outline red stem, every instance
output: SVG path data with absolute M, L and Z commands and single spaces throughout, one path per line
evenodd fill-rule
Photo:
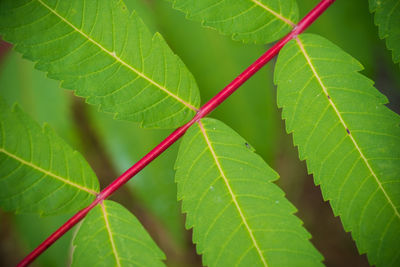
M 135 164 L 98 194 L 95 200 L 87 207 L 78 212 L 21 261 L 17 266 L 26 266 L 29 264 L 76 224 L 85 217 L 88 212 L 99 203 L 106 199 L 115 191 L 131 179 L 135 175 L 173 144 L 186 132 L 189 127 L 210 113 L 233 93 L 245 82 L 250 78 L 267 63 L 274 57 L 275 57 L 284 45 L 301 33 L 313 23 L 335 0 L 322 0 L 317 6 L 308 13 L 290 33 L 280 40 L 221 91 L 204 105 L 202 106 L 193 119 L 173 132 L 164 140 Z

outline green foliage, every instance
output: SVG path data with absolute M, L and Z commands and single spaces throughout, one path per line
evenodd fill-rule
M 378 27 L 379 31 L 379 35 L 381 39 L 386 39 L 386 44 L 389 50 L 392 50 L 393 55 L 392 55 L 394 63 L 400 62 L 400 29 L 399 25 L 400 21 L 400 1 L 396 0 L 369 0 L 370 11 L 375 13 L 375 23 Z
M 121 1 L 96 0 L 91 2 L 78 0 L 57 2 L 48 0 L 22 1 L 9 0 L 0 2 L 0 32 L 6 40 L 17 44 L 16 49 L 26 57 L 34 61 L 38 61 L 37 68 L 48 72 L 49 77 L 62 81 L 62 87 L 76 90 L 76 94 L 87 98 L 87 102 L 98 106 L 103 111 L 113 113 L 116 118 L 140 122 L 147 127 L 163 127 L 170 128 L 178 126 L 192 117 L 200 101 L 197 86 L 192 76 L 177 56 L 173 54 L 161 36 L 157 32 L 154 36 L 149 32 L 141 20 L 135 13 L 131 13 Z M 113 27 L 116 25 L 124 25 L 124 27 Z
M 0 99 L 0 205 L 6 210 L 19 212 L 33 212 L 47 215 L 63 213 L 83 207 L 88 204 L 94 199 L 99 187 L 97 179 L 94 173 L 83 157 L 76 151 L 72 150 L 62 139 L 58 137 L 50 127 L 46 125 L 42 128 L 26 115 L 16 105 L 12 110 Z
M 138 220 L 126 209 L 117 203 L 110 201 L 106 201 L 96 206 L 87 216 L 82 223 L 73 242 L 74 246 L 72 266 L 92 266 L 100 264 L 103 266 L 164 266 L 162 261 L 165 257 L 164 255 L 152 240 Z
M 168 0 L 173 2 L 173 7 L 186 13 L 188 18 L 201 21 L 203 25 L 218 29 L 221 33 L 232 35 L 233 39 L 247 42 L 266 43 L 274 41 L 288 33 L 294 26 L 298 18 L 298 8 L 296 0 L 249 0 L 245 1 L 229 0 L 209 0 L 205 1 L 187 0 Z
M 285 199 L 283 192 L 272 182 L 279 177 L 254 151 L 243 138 L 221 122 L 211 119 L 203 119 L 188 130 L 181 144 L 176 164 L 176 180 L 178 187 L 178 198 L 183 201 L 182 208 L 187 214 L 187 228 L 193 228 L 193 239 L 197 246 L 197 251 L 203 255 L 203 264 L 209 266 L 320 266 L 322 258 L 309 241 L 310 234 L 301 226 L 302 222 L 292 214 L 297 210 Z
M 400 151 L 400 118 L 384 106 L 388 100 L 373 88 L 372 82 L 357 72 L 363 68 L 357 61 L 323 38 L 308 34 L 297 37 L 284 48 L 278 59 L 275 76 L 278 86 L 278 105 L 282 107 L 288 133 L 292 131 L 301 159 L 307 159 L 308 169 L 322 189 L 325 199 L 329 200 L 336 215 L 340 215 L 346 230 L 351 232 L 361 253 L 367 252 L 371 264 L 382 266 L 400 266 L 400 253 L 397 248 L 400 235 Z M 137 7 L 141 0 L 112 1 L 2 0 L 0 4 L 0 33 L 41 70 L 46 71 L 49 77 L 62 81 L 62 85 L 116 118 L 136 122 L 146 127 L 169 128 L 181 125 L 196 113 L 200 100 L 196 83 L 184 64 L 170 49 L 159 33 L 152 35 L 130 5 Z M 293 214 L 297 211 L 274 183 L 279 176 L 254 151 L 243 138 L 219 121 L 204 119 L 190 128 L 181 145 L 176 165 L 177 170 L 178 198 L 183 201 L 183 211 L 187 213 L 187 228 L 193 228 L 193 239 L 206 264 L 212 266 L 246 265 L 251 266 L 308 266 L 321 265 L 322 257 L 309 242 L 311 236 L 302 226 L 302 222 Z M 16 107 L 11 111 L 0 99 L 0 205 L 7 210 L 45 214 L 65 213 L 87 205 L 98 191 L 98 183 L 93 172 L 83 158 L 69 147 L 47 126 L 42 129 Z M 109 201 L 104 201 L 95 207 L 84 220 L 74 241 L 73 266 L 98 264 L 122 266 L 129 265 L 159 266 L 165 258 L 135 217 L 120 205 Z M 170 0 L 175 8 L 182 11 L 190 18 L 241 41 L 264 44 L 278 39 L 290 31 L 299 17 L 296 0 L 208 0 L 198 1 Z M 174 19 L 165 23 L 162 3 L 147 2 L 140 7 L 154 29 L 159 22 L 162 31 L 178 37 L 167 41 L 187 59 L 189 66 L 199 73 L 199 80 L 207 96 L 212 95 L 254 58 L 248 51 L 258 51 L 261 47 L 247 46 L 241 52 L 231 43 L 226 47 L 211 34 L 203 40 L 184 34 L 179 37 L 183 22 Z M 176 192 L 171 180 L 165 179 L 173 171 L 164 165 L 171 161 L 170 156 L 165 164 L 155 165 L 158 170 L 141 173 L 137 183 L 130 183 L 145 207 L 162 219 L 178 242 L 184 243 L 184 234 L 180 232 L 177 203 L 171 201 Z M 118 169 L 123 171 L 149 149 L 148 141 L 161 140 L 158 134 L 131 129 L 131 124 L 120 124 L 96 114 L 91 117 Z M 257 101 L 267 101 L 265 92 L 269 78 L 266 74 L 253 85 L 251 98 L 233 96 L 234 111 L 220 115 L 252 138 L 262 131 L 246 122 L 255 118 L 269 130 L 256 147 L 271 150 L 261 154 L 273 162 L 274 149 L 270 149 L 275 130 L 259 112 L 268 110 L 263 106 L 257 110 Z M 374 12 L 381 38 L 386 38 L 395 62 L 400 61 L 399 30 L 400 5 L 398 1 L 370 1 L 370 11 Z M 371 43 L 359 49 L 372 66 Z M 357 18 L 359 24 L 345 35 L 340 31 L 341 38 L 346 39 L 365 24 Z M 30 97 L 24 94 L 17 96 L 14 91 L 8 101 L 20 98 L 30 103 Z M 146 3 L 156 11 L 155 20 L 145 7 Z M 340 9 L 333 16 L 350 17 Z M 56 110 L 60 106 L 48 96 Z M 358 7 L 360 2 L 352 1 L 350 5 Z M 324 32 L 333 30 L 323 25 Z M 149 181 L 147 176 L 159 176 Z
M 283 108 L 283 117 L 286 121 L 286 128 L 289 133 L 293 132 L 294 143 L 299 146 L 299 159 L 306 159 L 309 172 L 314 174 L 315 184 L 320 185 L 325 199 L 329 200 L 335 214 L 341 216 L 345 230 L 351 231 L 361 253 L 367 252 L 370 263 L 380 266 L 398 266 L 400 262 L 398 243 L 400 235 L 400 181 L 399 177 L 400 169 L 400 117 L 385 106 L 387 99 L 374 88 L 372 82 L 364 76 L 358 73 L 363 68 L 355 59 L 327 40 L 316 35 L 304 34 L 287 44 L 280 53 L 275 70 L 275 81 L 278 86 L 278 105 Z

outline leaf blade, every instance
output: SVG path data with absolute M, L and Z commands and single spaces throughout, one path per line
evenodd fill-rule
M 165 256 L 150 237 L 138 220 L 127 210 L 116 202 L 110 201 L 105 201 L 97 206 L 86 216 L 73 242 L 75 246 L 73 256 L 72 266 L 88 266 L 88 264 L 97 264 L 100 259 L 104 265 L 111 266 L 165 266 L 162 262 Z
M 16 106 L 12 111 L 0 98 L 0 126 L 1 132 L 0 139 L 1 143 L 0 152 L 0 169 L 1 175 L 0 204 L 4 209 L 19 212 L 37 212 L 45 215 L 63 213 L 75 210 L 88 204 L 95 198 L 99 188 L 97 178 L 87 163 L 79 153 L 73 150 L 47 126 L 41 128 Z
M 302 264 L 309 265 L 320 265 L 322 258 L 308 241 L 310 235 L 301 226 L 301 221 L 293 215 L 296 209 L 283 197 L 283 192 L 271 182 L 277 179 L 277 174 L 265 164 L 261 158 L 253 153 L 253 149 L 237 134 L 228 127 L 220 122 L 212 119 L 203 119 L 200 124 L 193 125 L 185 135 L 180 148 L 176 165 L 176 181 L 178 185 L 178 199 L 183 200 L 182 205 L 183 212 L 187 213 L 187 228 L 193 227 L 193 239 L 197 246 L 198 253 L 203 254 L 203 264 L 210 266 L 232 266 L 237 265 L 266 266 Z
M 2 13 L 0 17 L 0 28 L 6 39 L 17 43 L 16 49 L 32 60 L 39 61 L 37 68 L 49 72 L 50 77 L 61 81 L 64 88 L 76 90 L 76 94 L 87 98 L 88 102 L 99 106 L 101 110 L 112 113 L 118 118 L 142 123 L 145 127 L 176 127 L 192 117 L 199 104 L 199 94 L 194 79 L 182 62 L 169 48 L 166 43 L 158 33 L 152 36 L 136 13 L 130 13 L 122 2 L 98 0 L 89 2 L 81 1 L 58 2 L 43 0 L 36 0 L 25 3 L 2 2 Z M 100 20 L 99 16 L 114 22 L 110 25 Z
M 397 242 L 394 238 L 400 235 L 399 199 L 398 194 L 400 182 L 398 178 L 400 155 L 396 150 L 399 146 L 400 137 L 399 116 L 385 107 L 387 99 L 374 88 L 370 80 L 358 73 L 363 68 L 356 60 L 325 39 L 316 35 L 304 34 L 289 43 L 280 53 L 275 72 L 275 82 L 278 86 L 278 106 L 283 108 L 283 117 L 286 121 L 287 132 L 293 132 L 294 143 L 298 146 L 300 159 L 306 159 L 309 172 L 314 174 L 315 183 L 321 187 L 324 198 L 330 201 L 335 215 L 340 215 L 346 231 L 351 231 L 360 253 L 367 252 L 370 263 L 384 266 L 397 264 L 390 261 L 398 261 L 398 251 L 391 247 Z M 385 230 L 390 228 L 390 237 Z M 375 217 L 379 213 L 379 218 Z M 301 71 L 302 75 L 297 74 Z
M 233 1 L 228 0 L 220 1 L 196 1 L 170 0 L 173 4 L 174 8 L 186 13 L 188 18 L 201 21 L 203 25 L 214 28 L 226 35 L 231 35 L 234 40 L 240 40 L 245 42 L 266 43 L 274 41 L 280 38 L 290 31 L 296 25 L 295 22 L 298 18 L 298 9 L 296 1 L 251 0 Z

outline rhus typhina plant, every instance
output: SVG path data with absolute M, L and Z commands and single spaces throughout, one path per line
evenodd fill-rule
M 313 174 L 315 184 L 320 186 L 324 199 L 329 201 L 335 215 L 339 216 L 345 230 L 350 232 L 360 254 L 366 253 L 371 266 L 398 266 L 400 262 L 399 240 L 400 234 L 400 117 L 385 106 L 389 100 L 373 87 L 373 82 L 360 72 L 363 67 L 356 59 L 322 36 L 304 32 L 335 0 L 322 0 L 300 21 L 299 8 L 295 0 L 170 1 L 169 5 L 185 14 L 187 18 L 213 28 L 237 41 L 262 44 L 278 41 L 211 100 L 200 106 L 200 93 L 193 75 L 160 34 L 151 32 L 135 11 L 138 1 L 92 0 L 1 0 L 0 5 L 0 33 L 5 41 L 13 44 L 15 50 L 31 61 L 50 78 L 60 81 L 60 87 L 69 89 L 105 114 L 110 114 L 116 119 L 134 122 L 146 128 L 178 128 L 146 155 L 102 191 L 95 173 L 80 153 L 74 150 L 47 125 L 40 126 L 17 105 L 11 106 L 0 99 L 0 205 L 5 211 L 19 213 L 34 213 L 47 216 L 78 212 L 23 259 L 18 265 L 25 267 L 82 220 L 73 237 L 70 262 L 74 266 L 102 265 L 107 266 L 162 266 L 166 257 L 134 215 L 116 201 L 105 200 L 174 143 L 182 137 L 174 168 L 178 199 L 186 216 L 186 227 L 193 230 L 193 242 L 205 266 L 323 266 L 323 257 L 310 241 L 311 236 L 295 213 L 297 209 L 286 199 L 284 192 L 274 183 L 279 176 L 243 137 L 218 119 L 204 118 L 225 100 L 277 54 L 273 80 L 277 87 L 277 104 L 281 109 L 287 132 L 292 134 L 300 159 L 306 161 L 308 172 Z M 394 1 L 369 1 L 370 11 L 374 14 L 380 37 L 385 39 L 395 62 L 399 62 L 400 2 Z

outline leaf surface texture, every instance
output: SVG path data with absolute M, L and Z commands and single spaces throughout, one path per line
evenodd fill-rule
M 386 39 L 386 44 L 388 49 L 392 51 L 392 57 L 394 62 L 396 63 L 400 62 L 400 1 L 396 0 L 369 0 L 370 11 L 375 13 L 375 23 L 378 27 L 379 31 L 379 35 L 381 39 Z
M 190 19 L 201 21 L 203 25 L 214 28 L 225 34 L 232 35 L 233 39 L 247 42 L 266 43 L 274 41 L 282 37 L 294 27 L 298 17 L 298 7 L 296 1 L 292 0 L 204 0 L 200 1 L 194 0 L 172 0 L 174 8 L 185 12 Z
M 16 106 L 11 110 L 0 98 L 0 204 L 5 210 L 18 212 L 33 212 L 47 215 L 74 211 L 87 205 L 94 199 L 99 187 L 96 176 L 86 161 L 78 152 L 73 150 L 46 125 L 42 128 Z
M 193 240 L 197 245 L 197 252 L 203 254 L 203 264 L 209 266 L 320 266 L 322 258 L 309 241 L 310 235 L 302 226 L 302 222 L 293 214 L 297 209 L 284 197 L 284 193 L 272 182 L 278 178 L 276 173 L 267 165 L 239 135 L 221 122 L 211 119 L 204 119 L 190 128 L 185 135 L 181 144 L 176 165 L 176 181 L 178 185 L 178 198 L 183 201 L 182 208 L 187 214 L 186 226 L 193 229 Z
M 51 0 L 7 0 L 0 3 L 0 32 L 6 40 L 17 44 L 16 49 L 30 59 L 38 62 L 36 67 L 47 72 L 49 77 L 62 81 L 63 88 L 76 90 L 76 94 L 87 98 L 87 102 L 98 106 L 102 111 L 113 113 L 116 118 L 140 122 L 146 127 L 156 127 L 171 128 L 182 124 L 193 116 L 200 100 L 197 86 L 192 76 L 182 62 L 170 49 L 159 33 L 151 34 L 136 13 L 129 11 L 122 1 L 97 0 L 89 1 L 73 0 L 69 1 Z
M 126 209 L 118 203 L 111 201 L 106 201 L 96 206 L 87 216 L 82 223 L 73 242 L 74 248 L 73 255 L 72 266 L 95 266 L 99 265 L 104 266 L 164 266 L 162 261 L 165 257 L 163 253 L 157 246 L 137 219 Z
M 324 198 L 330 201 L 335 215 L 340 215 L 346 231 L 351 231 L 360 253 L 367 253 L 370 264 L 380 266 L 400 266 L 399 242 L 400 238 L 400 216 L 399 212 L 400 200 L 400 117 L 385 106 L 388 99 L 373 87 L 373 82 L 358 72 L 363 69 L 361 64 L 329 41 L 317 35 L 305 34 L 288 43 L 280 52 L 275 71 L 275 81 L 278 86 L 278 105 L 283 108 L 283 117 L 286 121 L 287 132 L 293 133 L 294 142 L 299 148 L 300 159 L 306 159 L 309 172 L 314 174 L 315 184 L 320 185 Z

